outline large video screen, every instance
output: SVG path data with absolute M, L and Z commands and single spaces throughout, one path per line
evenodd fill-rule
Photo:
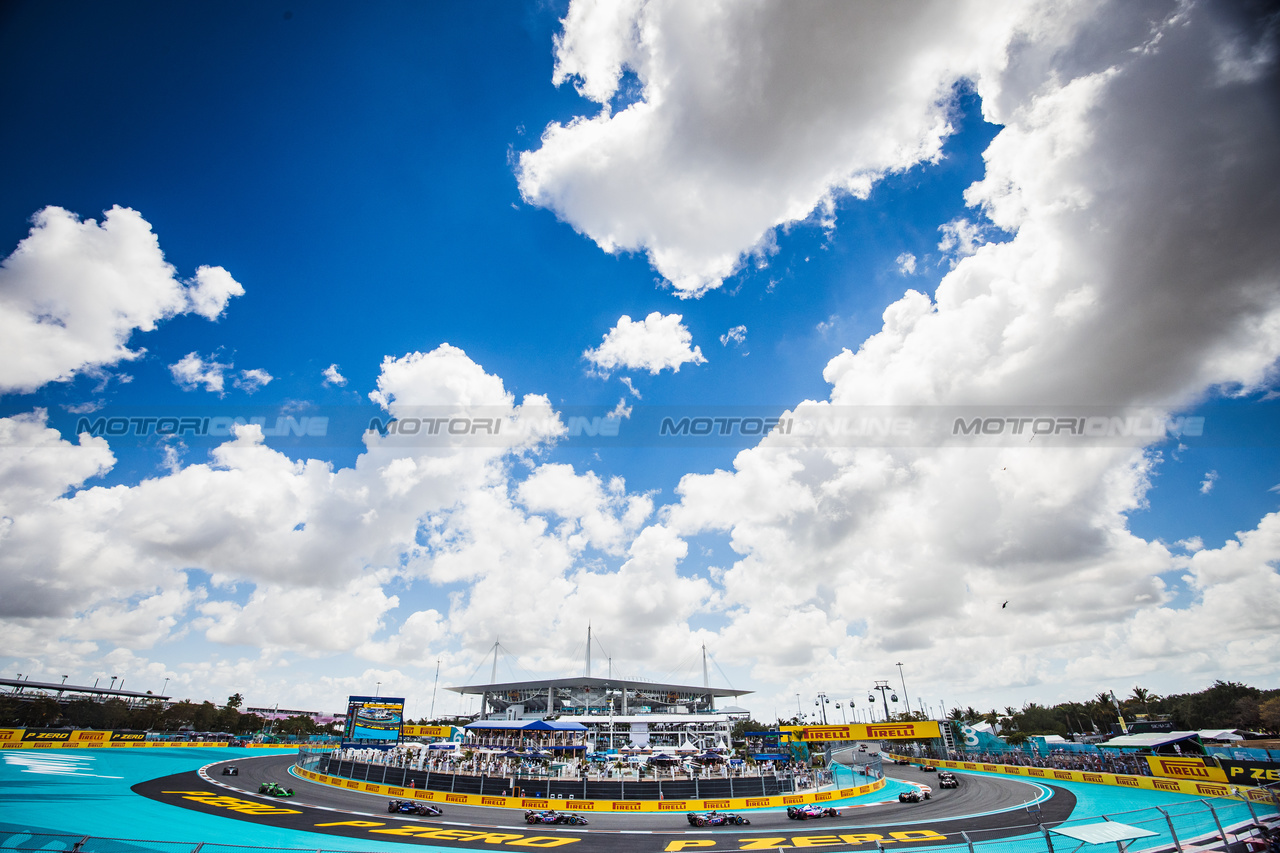
M 396 740 L 400 739 L 403 720 L 404 698 L 353 696 L 349 697 L 345 736 L 346 740 Z

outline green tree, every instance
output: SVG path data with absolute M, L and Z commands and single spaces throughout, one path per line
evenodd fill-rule
M 237 710 L 243 705 L 244 697 L 238 692 L 228 698 L 225 708 Z
M 1144 714 L 1150 715 L 1150 703 L 1159 699 L 1149 691 L 1139 686 L 1134 686 L 1130 702 L 1135 706 L 1140 706 Z
M 1212 686 L 1201 692 L 1178 697 L 1174 705 L 1173 716 L 1178 727 L 1190 730 L 1213 728 L 1233 728 L 1238 726 L 1239 702 L 1243 697 L 1258 699 L 1262 693 L 1258 689 L 1242 684 L 1217 680 Z
M 1066 735 L 1066 729 L 1050 710 L 1033 702 L 1026 704 L 1022 710 L 1013 717 L 1014 726 L 1017 731 L 1028 735 L 1035 734 L 1049 734 Z
M 295 715 L 277 723 L 274 730 L 280 734 L 296 737 L 304 737 L 314 734 L 318 731 L 318 727 L 311 717 L 303 715 Z
M 102 721 L 103 714 L 101 704 L 88 699 L 77 699 L 67 704 L 63 709 L 64 717 L 69 724 L 77 728 L 86 729 L 99 729 L 104 728 Z
M 1280 733 L 1280 696 L 1261 702 L 1258 709 L 1259 720 L 1262 727 L 1272 734 Z
M 735 744 L 741 742 L 745 739 L 745 733 L 749 731 L 768 731 L 770 728 L 752 719 L 739 720 L 734 723 L 730 731 L 731 743 Z
M 20 703 L 17 716 L 21 725 L 36 728 L 56 726 L 62 717 L 61 709 L 57 702 L 47 696 L 43 696 L 26 702 Z

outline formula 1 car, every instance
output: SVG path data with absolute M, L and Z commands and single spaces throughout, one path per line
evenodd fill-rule
M 690 812 L 686 814 L 689 825 L 699 826 L 750 825 L 750 820 L 738 814 L 719 812 L 714 810 L 706 813 Z
M 805 820 L 813 818 L 832 817 L 839 817 L 841 812 L 837 809 L 832 807 L 822 807 L 816 804 L 806 804 L 798 807 L 793 806 L 787 809 L 787 814 L 790 819 L 799 820 Z
M 293 789 L 285 787 L 275 782 L 264 782 L 259 786 L 258 793 L 274 797 L 290 797 L 294 795 Z
M 921 767 L 921 770 L 925 772 L 936 772 L 937 768 L 932 765 L 926 764 Z
M 222 775 L 227 776 L 239 776 L 238 767 L 235 765 L 227 765 L 222 768 Z
M 943 789 L 952 788 L 958 788 L 959 784 L 958 779 L 951 773 L 943 771 L 939 773 L 938 778 L 939 787 Z
M 928 786 L 924 785 L 919 785 L 911 790 L 900 793 L 898 798 L 900 803 L 917 803 L 931 798 L 932 789 Z
M 442 809 L 429 803 L 407 800 L 400 800 L 392 799 L 388 805 L 387 813 L 397 813 L 436 816 L 443 814 Z
M 526 824 L 551 824 L 588 825 L 588 819 L 576 813 L 561 813 L 554 810 L 539 811 L 529 810 L 525 812 Z
M 911 763 L 909 759 L 903 758 L 895 758 L 893 762 L 896 765 L 908 765 Z

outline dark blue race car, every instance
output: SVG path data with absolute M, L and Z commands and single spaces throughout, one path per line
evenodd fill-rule
M 398 813 L 437 816 L 443 813 L 439 807 L 428 803 L 409 800 L 402 800 L 392 799 L 388 805 L 387 813 Z

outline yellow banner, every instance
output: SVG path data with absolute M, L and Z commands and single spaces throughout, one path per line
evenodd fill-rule
M 808 742 L 821 741 L 864 741 L 933 739 L 942 737 L 939 725 L 936 721 L 914 721 L 827 726 L 781 726 L 781 730 L 790 733 L 794 739 Z
M 111 740 L 112 736 L 112 732 L 108 730 L 80 730 L 72 733 L 70 741 L 73 744 L 88 746 L 96 746 L 101 745 Z
M 1264 788 L 1240 786 L 1236 787 L 1211 781 L 1196 781 L 1179 778 L 1167 778 L 1009 765 L 935 760 L 930 759 L 930 763 L 940 769 L 951 769 L 1003 774 L 1047 781 L 1066 781 L 1108 785 L 1132 789 L 1163 791 L 1188 794 L 1198 797 L 1216 797 L 1236 799 L 1247 797 L 1250 801 L 1272 804 L 1272 795 Z M 889 759 L 912 757 L 888 755 Z
M 0 749 L 52 749 L 123 748 L 174 748 L 197 747 L 226 747 L 230 744 L 225 741 L 215 742 L 201 741 L 197 742 L 156 740 L 150 741 L 111 741 L 101 742 L 97 741 L 75 742 L 69 739 L 60 740 L 31 739 L 24 741 L 0 741 Z
M 1153 776 L 1221 783 L 1228 783 L 1226 775 L 1216 764 L 1208 763 L 1201 757 L 1188 757 L 1150 756 L 1146 759 Z
M 887 779 L 882 779 L 860 786 L 815 793 L 738 798 L 659 800 L 587 800 L 496 796 L 435 791 L 386 785 L 325 775 L 295 767 L 296 774 L 315 782 L 349 790 L 384 796 L 454 804 L 516 809 L 543 810 L 553 808 L 563 811 L 606 812 L 680 812 L 712 810 L 730 811 L 744 809 L 784 807 L 809 803 L 823 803 L 849 799 L 877 791 L 887 786 Z
M 24 729 L 18 728 L 4 728 L 0 730 L 0 744 L 17 743 L 23 741 Z
M 434 726 L 406 724 L 402 726 L 402 736 L 407 737 L 433 737 L 447 739 L 451 738 L 453 733 L 453 727 L 449 726 Z

